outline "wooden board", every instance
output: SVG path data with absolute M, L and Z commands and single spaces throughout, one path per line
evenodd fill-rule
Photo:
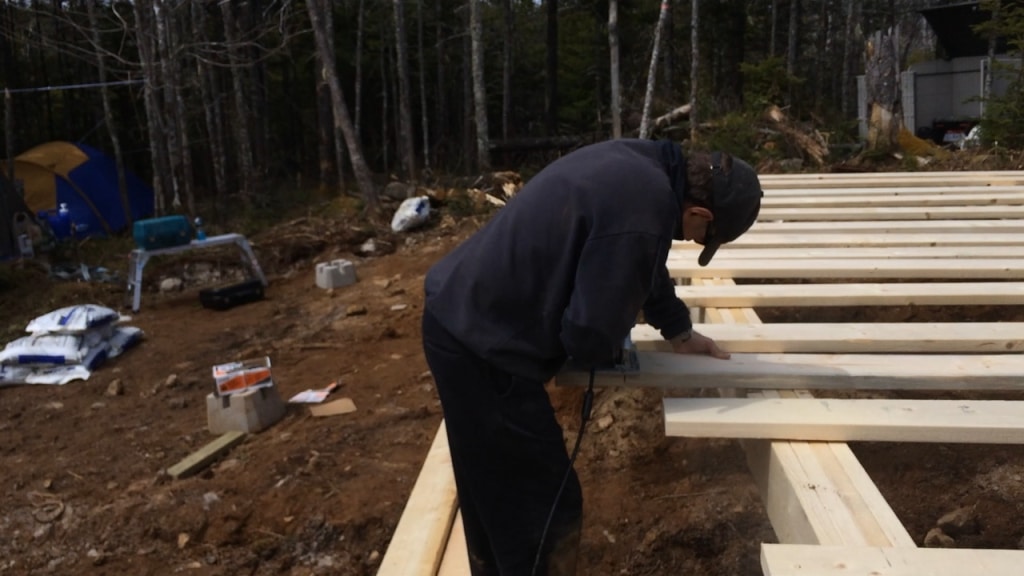
M 1024 221 L 1018 219 L 998 220 L 914 220 L 880 221 L 772 221 L 761 217 L 743 236 L 764 233 L 782 233 L 799 234 L 811 232 L 841 234 L 855 233 L 878 234 L 905 233 L 948 233 L 952 232 L 963 233 L 1020 233 L 1024 232 Z
M 931 232 L 907 233 L 879 233 L 869 232 L 833 233 L 825 232 L 779 233 L 771 232 L 753 233 L 753 228 L 750 233 L 745 234 L 728 245 L 729 251 L 752 248 L 827 248 L 884 247 L 943 247 L 966 246 L 1011 246 L 1024 244 L 1024 234 L 997 232 L 978 233 L 962 232 L 935 233 Z M 699 251 L 702 247 L 692 242 L 673 241 L 672 252 Z
M 848 442 L 853 441 L 941 442 L 1019 444 L 1024 443 L 1024 402 L 1002 401 L 791 398 L 665 398 L 664 403 L 666 436 L 769 439 Z
M 640 368 L 638 372 L 598 372 L 594 385 L 607 386 L 657 387 L 676 389 L 729 388 L 843 390 L 861 389 L 924 390 L 1024 390 L 1024 355 L 1014 354 L 993 355 L 869 354 L 733 354 L 731 360 L 720 360 L 706 356 L 642 351 L 637 353 Z M 568 368 L 560 373 L 557 380 L 559 385 L 576 386 L 587 384 L 588 372 Z
M 762 208 L 758 216 L 758 221 L 782 220 L 787 222 L 800 221 L 876 221 L 898 220 L 902 221 L 919 220 L 960 220 L 1017 219 L 1024 218 L 1024 206 L 929 206 L 925 207 L 903 206 L 896 207 L 828 208 Z
M 203 469 L 218 458 L 245 439 L 247 433 L 239 431 L 231 431 L 223 434 L 176 464 L 167 469 L 167 473 L 173 478 L 179 479 L 188 477 Z
M 440 565 L 456 511 L 456 491 L 445 425 L 442 421 L 414 486 L 381 563 L 377 576 L 435 576 Z
M 917 247 L 810 247 L 800 243 L 793 247 L 757 248 L 739 244 L 724 246 L 716 255 L 715 260 L 734 260 L 757 259 L 779 260 L 792 259 L 911 259 L 930 259 L 934 258 L 957 259 L 968 258 L 977 259 L 1024 258 L 1024 245 Z M 683 262 L 692 261 L 700 251 L 694 248 L 670 251 L 668 262 Z
M 889 354 L 912 353 L 982 353 L 987 354 L 1016 353 L 1024 349 L 1024 322 L 1009 322 L 971 323 L 944 322 L 940 323 L 849 323 L 839 324 L 817 323 L 751 324 L 696 324 L 695 330 L 713 339 L 726 350 L 736 353 L 840 353 L 844 354 L 885 353 Z M 632 329 L 631 338 L 639 350 L 648 351 L 671 352 L 671 347 L 652 326 L 641 324 Z
M 981 305 L 1024 305 L 1024 282 L 998 282 L 960 282 L 940 283 L 936 282 L 787 284 L 748 284 L 709 287 L 697 285 L 675 287 L 676 294 L 690 306 L 707 307 L 759 307 L 766 306 L 779 307 L 794 306 L 805 307 L 828 306 Z
M 446 546 L 442 562 L 436 576 L 471 576 L 468 553 L 461 512 L 458 512 L 451 530 Z
M 779 542 L 914 546 L 913 540 L 846 444 L 753 440 L 740 440 L 769 518 Z M 750 308 L 709 308 L 706 315 L 716 323 L 715 328 L 728 328 L 737 322 L 740 327 L 760 325 L 760 320 Z M 801 391 L 769 391 L 753 392 L 762 397 L 812 397 L 809 393 Z M 730 285 L 732 280 L 703 280 L 700 284 L 723 287 Z M 739 391 L 732 389 L 718 389 L 722 397 L 741 397 Z
M 711 277 L 734 278 L 842 278 L 865 279 L 873 278 L 940 279 L 1007 279 L 1024 279 L 1024 259 L 948 259 L 938 258 L 925 260 L 913 259 L 894 259 L 880 260 L 860 259 L 842 260 L 830 259 L 772 260 L 729 260 L 718 256 L 706 267 L 699 266 L 696 260 L 670 259 L 666 264 L 671 276 L 677 278 Z M 723 248 L 719 254 L 727 253 L 727 248 Z
M 787 196 L 783 195 L 766 195 L 762 201 L 762 208 L 841 208 L 848 209 L 891 207 L 979 206 L 1018 205 L 1024 204 L 1024 187 L 1019 187 L 1011 191 L 976 193 L 918 194 L 911 195 L 903 194 L 880 194 L 862 195 L 847 189 L 844 194 Z
M 980 196 L 1019 192 L 1024 191 L 1024 185 L 999 184 L 995 185 L 978 185 L 971 183 L 931 183 L 920 186 L 898 186 L 894 185 L 870 187 L 860 186 L 852 182 L 850 186 L 809 188 L 805 187 L 764 187 L 766 200 L 770 198 L 825 198 L 845 196 L 906 197 L 927 197 L 939 195 L 971 195 Z
M 761 565 L 766 576 L 1020 576 L 1024 564 L 1024 550 L 862 547 L 767 544 L 761 546 Z

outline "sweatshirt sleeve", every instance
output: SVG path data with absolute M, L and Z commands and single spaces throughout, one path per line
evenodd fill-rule
M 560 337 L 567 354 L 580 364 L 593 366 L 604 364 L 612 360 L 615 350 L 619 348 L 635 322 L 649 292 L 658 262 L 658 239 L 648 234 L 625 233 L 590 239 L 585 245 L 577 265 L 574 286 L 568 305 L 563 315 Z
M 688 308 L 683 301 L 676 296 L 674 286 L 667 269 L 664 265 L 659 265 L 654 278 L 650 294 L 643 306 L 645 320 L 654 327 L 660 330 L 662 337 L 667 340 L 692 329 L 692 322 Z

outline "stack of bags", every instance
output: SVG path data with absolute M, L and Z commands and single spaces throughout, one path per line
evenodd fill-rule
M 140 341 L 143 334 L 141 329 L 120 324 L 123 319 L 115 310 L 101 306 L 88 304 L 62 308 L 33 319 L 25 329 L 30 335 L 11 341 L 0 353 L 0 386 L 10 384 L 49 384 L 62 385 L 74 380 L 87 380 L 93 371 L 106 360 L 117 356 Z

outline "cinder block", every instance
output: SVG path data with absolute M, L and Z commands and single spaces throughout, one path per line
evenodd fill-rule
M 321 262 L 316 265 L 316 285 L 323 289 L 332 289 L 354 284 L 357 280 L 355 269 L 352 262 L 344 259 L 339 259 L 329 262 Z
M 217 396 L 212 393 L 207 395 L 208 428 L 212 434 L 221 434 L 231 431 L 239 431 L 249 433 L 258 432 L 272 425 L 284 417 L 287 408 L 274 385 L 268 387 L 256 388 L 231 395 Z

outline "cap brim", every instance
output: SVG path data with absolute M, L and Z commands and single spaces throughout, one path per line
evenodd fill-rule
M 720 242 L 712 241 L 711 243 L 705 244 L 698 258 L 699 265 L 703 267 L 709 264 L 721 244 Z

